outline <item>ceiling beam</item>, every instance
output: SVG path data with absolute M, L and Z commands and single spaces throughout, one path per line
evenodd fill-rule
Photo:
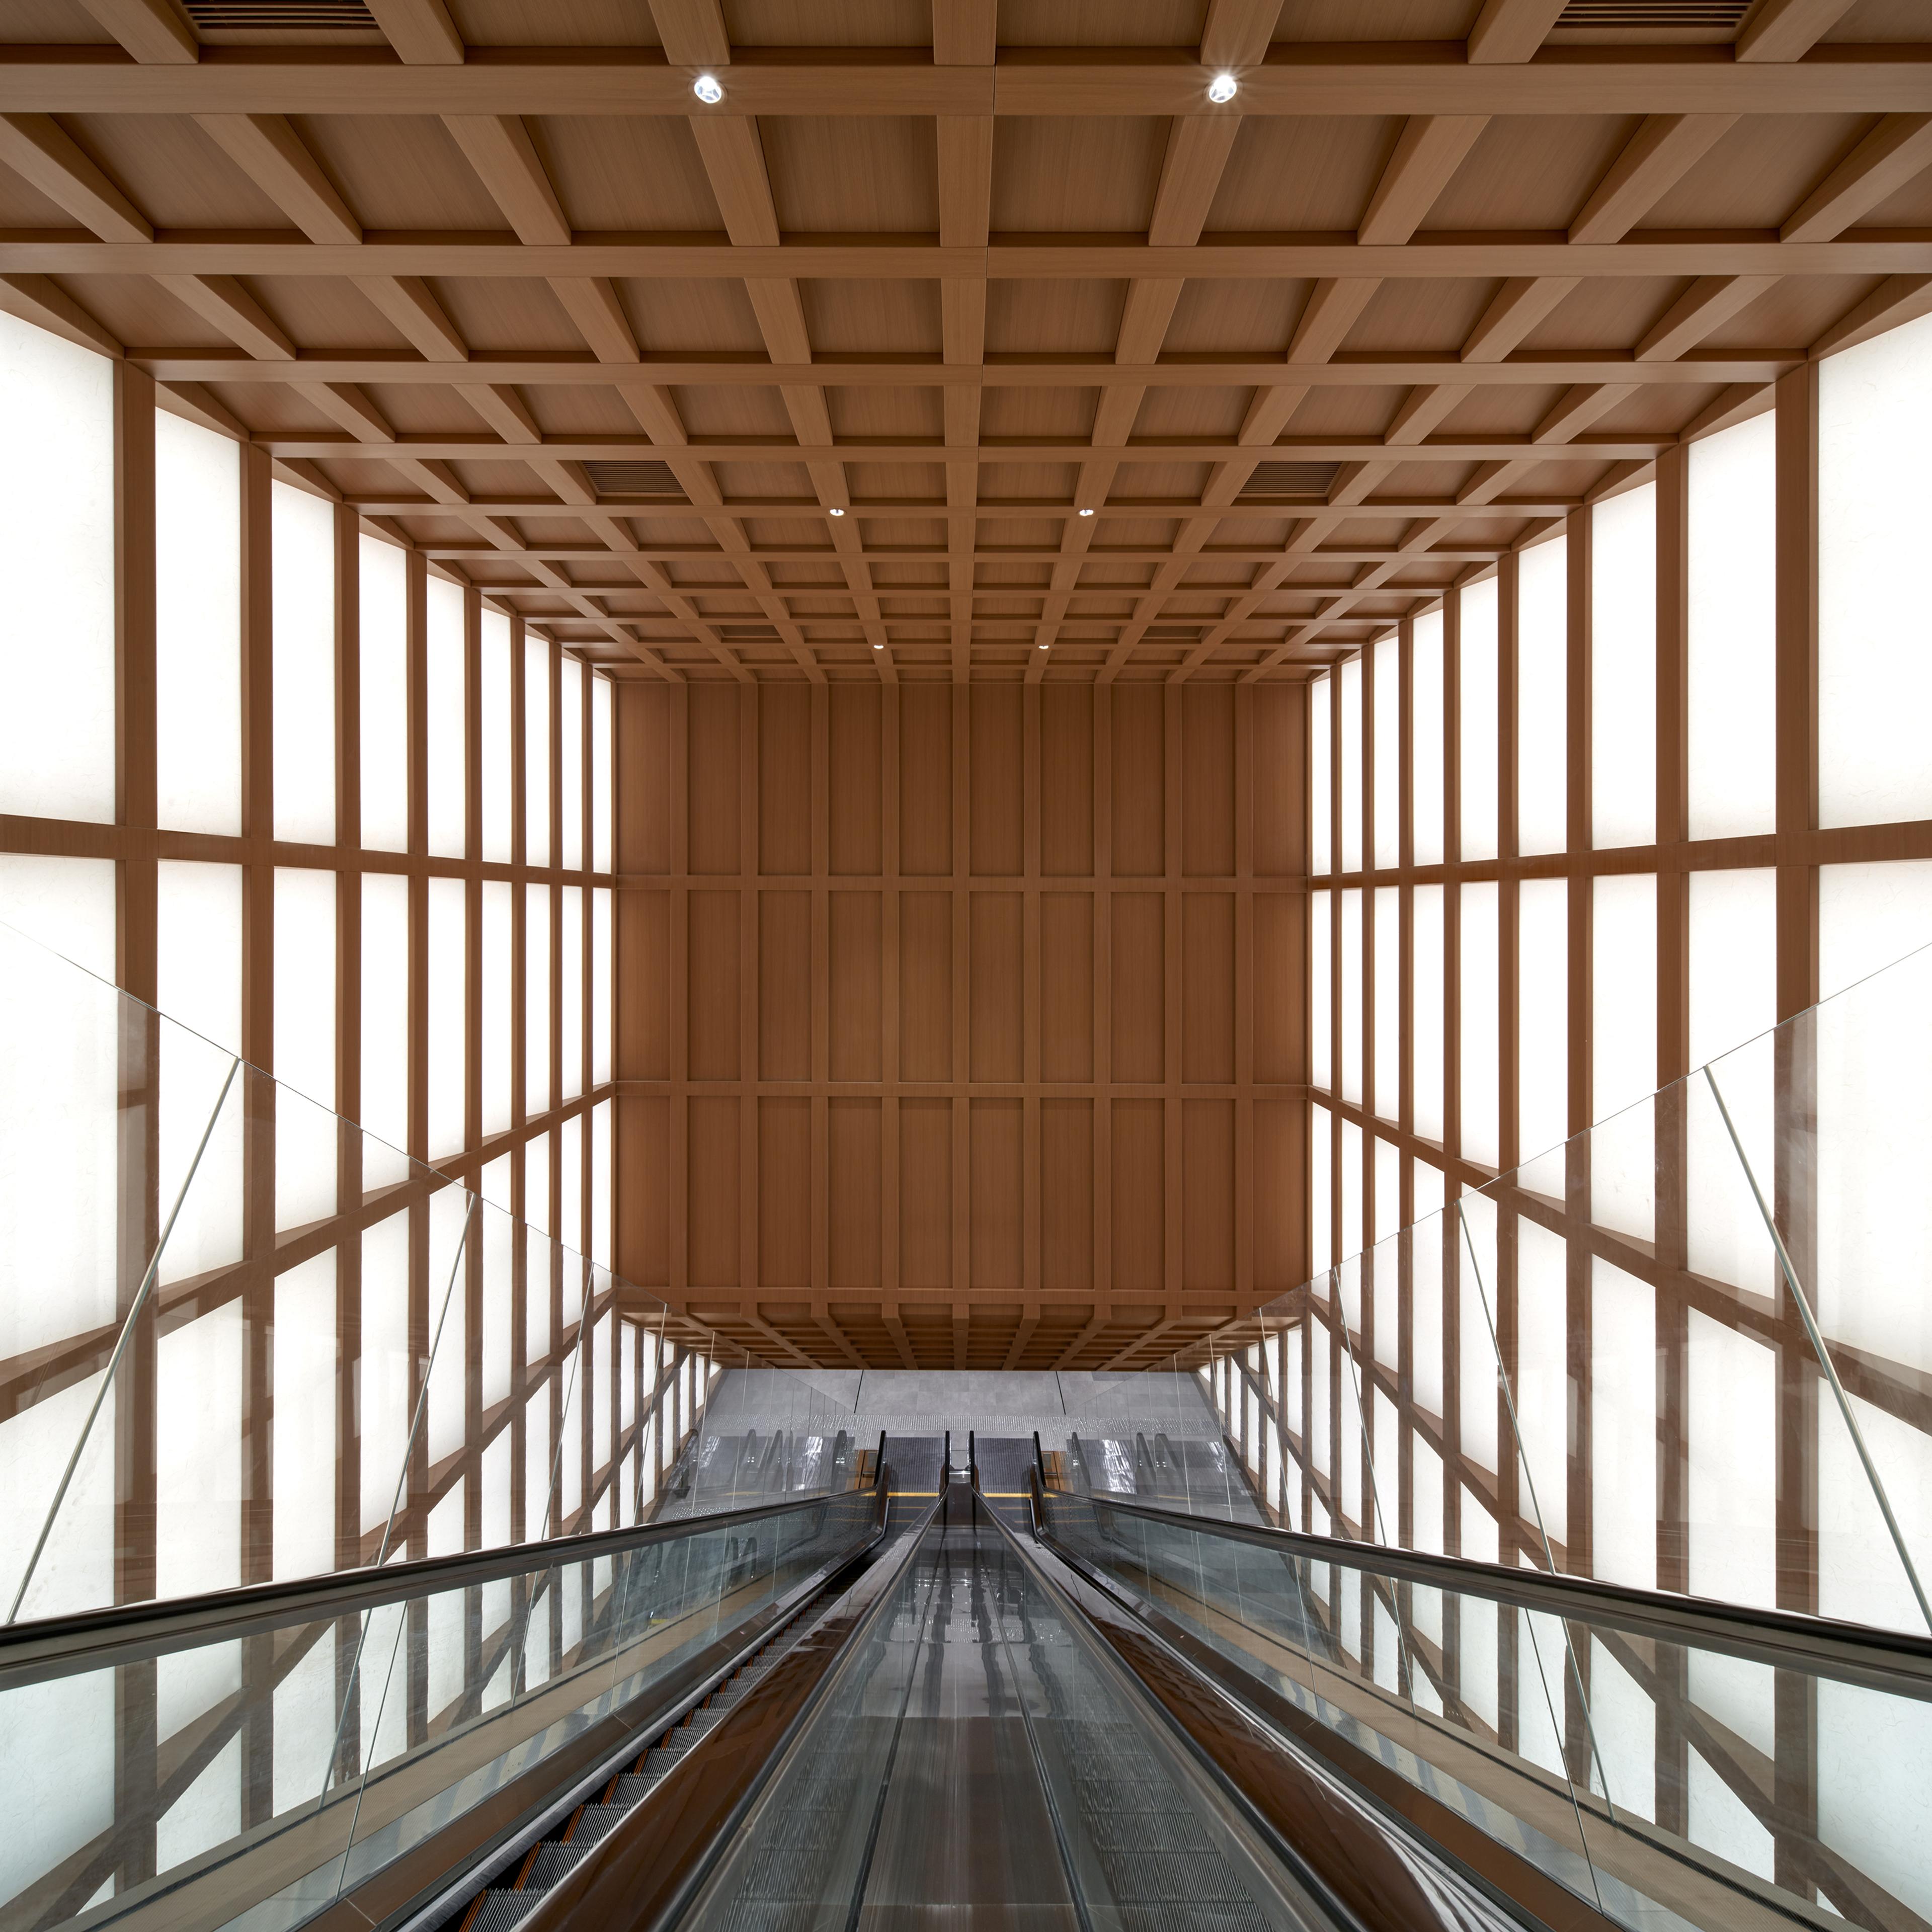
M 1472 63 L 1522 63 L 1532 59 L 1563 10 L 1564 0 L 1486 0 L 1468 34 L 1466 57 Z
M 385 272 L 487 280 L 585 277 L 746 280 L 935 279 L 983 274 L 995 280 L 1134 279 L 1490 278 L 1543 275 L 1652 278 L 1705 272 L 1866 275 L 1932 268 L 1932 246 L 1917 230 L 1855 232 L 1834 242 L 1779 242 L 1755 231 L 1668 236 L 1653 231 L 1616 245 L 1580 245 L 1552 237 L 1430 238 L 1400 246 L 1370 247 L 1324 236 L 1233 242 L 1208 240 L 1187 248 L 1160 248 L 1110 237 L 1017 242 L 997 236 L 986 250 L 943 248 L 933 243 L 789 241 L 781 248 L 735 248 L 725 241 L 579 240 L 572 245 L 518 246 L 500 236 L 453 241 L 446 235 L 366 241 L 360 248 L 164 232 L 152 243 L 79 241 L 70 231 L 10 232 L 0 243 L 0 271 L 78 275 L 170 272 L 332 278 Z
M 822 387 L 940 388 L 950 397 L 989 388 L 1212 389 L 1265 386 L 1281 378 L 1302 388 L 1385 388 L 1450 380 L 1478 387 L 1514 387 L 1615 379 L 1663 386 L 1775 376 L 1804 359 L 1802 347 L 1726 349 L 1679 368 L 1636 364 L 1630 351 L 1550 352 L 1492 362 L 1477 358 L 1490 318 L 1486 313 L 1460 353 L 1340 355 L 1333 362 L 1314 359 L 1319 342 L 1298 338 L 1288 362 L 1264 358 L 1150 362 L 1125 358 L 1029 357 L 968 368 L 933 362 L 858 362 L 777 365 L 741 358 L 656 358 L 628 374 L 650 385 L 760 388 L 818 380 Z M 466 367 L 467 352 L 440 308 L 440 329 L 429 339 L 453 351 L 442 368 L 402 357 L 387 349 L 305 350 L 302 367 L 322 379 L 422 387 L 465 386 L 484 376 L 524 386 L 625 388 L 626 372 L 586 360 L 580 352 L 514 357 L 494 352 Z M 134 358 L 157 376 L 250 384 L 288 380 L 285 367 L 254 364 L 229 350 L 142 347 Z M 1135 311 L 1137 298 L 1148 303 L 1148 331 L 1166 330 L 1168 312 L 1144 291 L 1164 299 L 1172 284 L 1150 280 L 1132 284 L 1121 328 L 1122 347 L 1132 347 L 1142 326 Z M 1329 310 L 1325 320 L 1338 326 L 1340 311 Z
M 556 48 L 478 61 L 371 65 L 362 49 L 232 50 L 236 58 L 177 64 L 103 62 L 57 46 L 17 46 L 0 74 L 0 112 L 508 116 L 670 116 L 699 121 L 714 116 L 692 92 L 687 68 L 636 46 Z M 1429 115 L 1797 114 L 1919 111 L 1929 63 L 1923 47 L 1849 50 L 1831 62 L 1711 61 L 1702 47 L 1638 49 L 1631 57 L 1584 61 L 1448 64 L 1412 42 L 1354 46 L 1342 60 L 1268 61 L 1243 76 L 1241 113 L 1311 117 Z M 728 106 L 739 116 L 1000 114 L 1026 116 L 1211 115 L 1196 49 L 1124 48 L 1102 64 L 1082 53 L 1030 50 L 991 66 L 937 64 L 922 46 L 813 50 L 812 56 L 734 64 Z
M 461 64 L 465 57 L 465 46 L 442 0 L 365 0 L 378 26 L 402 62 L 413 64 Z
M 1834 238 L 1932 164 L 1932 113 L 1886 116 L 1832 169 L 1780 229 L 1780 240 L 1788 242 L 1822 242 Z
M 313 242 L 360 245 L 364 230 L 326 172 L 286 117 L 275 115 L 199 116 L 196 124 Z
M 1694 282 L 1639 343 L 1636 352 L 1639 362 L 1675 359 L 1702 340 L 1775 284 L 1777 277 L 1705 277 Z
M 200 58 L 200 46 L 191 26 L 171 0 L 81 0 L 88 13 L 138 62 L 172 64 L 193 63 Z
M 1408 242 L 1488 124 L 1486 116 L 1414 116 L 1406 122 L 1393 153 L 1374 190 L 1356 234 L 1358 244 L 1381 248 Z
M 1650 114 L 1624 146 L 1568 230 L 1571 244 L 1618 243 L 1735 124 L 1736 116 Z
M 38 113 L 0 114 L 0 161 L 106 242 L 148 244 L 153 241 L 154 229 L 134 205 L 50 115 Z
M 1462 362 L 1500 365 L 1581 282 L 1575 277 L 1514 278 L 1504 283 L 1461 347 L 1459 359 Z
M 1738 62 L 1795 62 L 1802 58 L 1850 8 L 1852 0 L 1762 0 L 1737 37 L 1733 53 Z

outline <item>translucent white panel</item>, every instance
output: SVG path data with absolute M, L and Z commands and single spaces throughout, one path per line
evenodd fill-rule
M 1612 1802 L 1622 1811 L 1647 1819 L 1655 1816 L 1656 1750 L 1656 1706 L 1648 1690 L 1630 1675 L 1600 1636 L 1588 1640 L 1591 1734 L 1596 1762 L 1592 1766 L 1592 1789 L 1600 1789 L 1599 1768 L 1607 1777 Z
M 1411 1239 L 1412 1353 L 1415 1401 L 1425 1410 L 1440 1418 L 1444 1400 L 1443 1271 L 1444 1223 L 1438 1215 L 1416 1222 Z M 1436 1171 L 1418 1165 L 1414 1172 L 1418 1184 Z
M 403 876 L 365 873 L 362 880 L 361 1125 L 376 1137 L 400 1150 L 408 1146 L 410 1052 L 408 978 L 410 952 L 408 882 Z
M 524 1215 L 530 1226 L 553 1239 L 555 1218 L 551 1207 L 551 1138 L 548 1133 L 535 1136 L 522 1149 L 524 1169 Z
M 1392 631 L 1372 645 L 1375 827 L 1373 863 L 1377 868 L 1393 868 L 1400 861 L 1400 644 L 1398 635 Z
M 478 1191 L 482 1201 L 507 1214 L 512 1211 L 513 1166 L 515 1156 L 507 1153 L 487 1163 L 482 1168 Z
M 1330 701 L 1334 684 L 1332 675 L 1324 674 L 1310 681 L 1309 697 L 1310 794 L 1310 841 L 1312 872 L 1316 877 L 1328 873 L 1331 868 L 1331 773 L 1332 739 Z
M 1655 485 L 1652 483 L 1597 505 L 1592 512 L 1592 844 L 1599 849 L 1650 843 L 1654 837 L 1655 795 Z
M 1461 1149 L 1466 1156 L 1492 1168 L 1499 1166 L 1499 1088 L 1500 1060 L 1498 951 L 1498 886 L 1491 882 L 1467 884 L 1460 888 L 1460 1038 Z
M 334 514 L 332 504 L 284 483 L 272 484 L 272 684 L 274 830 L 277 838 L 326 844 L 335 840 L 335 656 Z
M 550 1105 L 552 1091 L 550 1060 L 550 892 L 548 886 L 531 886 L 525 888 L 525 1108 L 526 1114 L 542 1112 Z
M 1412 802 L 1414 862 L 1419 866 L 1439 863 L 1444 856 L 1444 722 L 1442 654 L 1442 613 L 1438 608 L 1415 620 L 1413 627 L 1412 680 Z
M 272 1428 L 275 1506 L 273 1514 L 273 1574 L 277 1579 L 320 1574 L 336 1568 L 334 1479 L 340 1460 L 336 1434 L 338 1339 L 335 1256 L 331 1250 L 278 1277 L 274 1289 Z
M 426 770 L 428 849 L 432 855 L 449 857 L 465 856 L 466 830 L 465 785 L 466 688 L 464 592 L 454 584 L 432 574 L 427 584 L 426 670 Z
M 509 620 L 502 613 L 484 608 L 481 619 L 481 725 L 482 856 L 487 860 L 506 863 L 512 856 L 513 784 L 511 634 Z
M 112 986 L 118 978 L 116 868 L 112 860 L 0 853 L 0 921 Z
M 1927 1150 L 1932 1147 L 1932 1039 L 1924 1022 L 1932 958 L 1922 956 L 1818 1009 L 1811 1034 L 1815 1060 L 1816 1310 L 1827 1336 L 1922 1372 L 1932 1372 L 1932 1300 L 1925 1292 L 1928 1231 L 1932 1231 L 1932 1190 L 1926 1186 Z M 1716 1070 L 1729 1097 L 1730 1062 Z
M 464 1444 L 466 1385 L 470 1353 L 467 1344 L 467 1298 L 464 1288 L 463 1255 L 468 1234 L 476 1233 L 473 1216 L 466 1232 L 465 1216 L 469 1198 L 461 1190 L 445 1187 L 431 1197 L 428 1204 L 428 1316 L 434 1352 L 430 1370 L 428 1400 L 423 1432 L 430 1463 L 438 1462 Z
M 592 866 L 597 872 L 608 872 L 612 867 L 611 828 L 614 806 L 613 686 L 610 678 L 601 674 L 591 674 L 588 679 L 591 709 L 592 791 Z
M 1330 926 L 1332 896 L 1328 891 L 1318 890 L 1310 894 L 1310 1052 L 1313 1084 L 1318 1088 L 1330 1088 L 1334 1084 L 1331 1064 L 1333 975 Z
M 1526 1217 L 1517 1221 L 1516 1371 L 1514 1393 L 1522 1458 L 1529 1479 L 1524 1496 L 1525 1515 L 1533 1515 L 1549 1537 L 1560 1543 L 1568 1540 L 1568 1334 L 1566 1248 L 1563 1238 Z M 1478 1400 L 1486 1398 L 1487 1384 L 1478 1382 Z M 1528 1508 L 1533 1488 L 1534 1510 Z
M 481 1402 L 486 1411 L 510 1394 L 513 1342 L 513 1280 L 515 1227 L 511 1216 L 484 1202 L 479 1202 L 472 1226 L 472 1238 L 479 1241 L 483 1259 Z
M 415 1360 L 410 1343 L 410 1210 L 393 1214 L 364 1233 L 362 1253 L 362 1345 L 358 1414 L 361 1436 L 361 1527 L 364 1535 L 380 1529 L 389 1516 L 403 1464 L 409 1430 Z
M 1342 1121 L 1340 1159 L 1340 1201 L 1336 1240 L 1338 1258 L 1345 1258 L 1358 1255 L 1364 1245 L 1364 1154 L 1361 1129 L 1352 1121 Z
M 1776 1024 L 1775 871 L 1768 868 L 1693 873 L 1689 881 L 1689 1042 L 1691 1066 L 1700 1066 Z
M 0 684 L 8 697 L 0 711 L 0 812 L 111 823 L 116 814 L 116 682 L 113 377 L 110 361 L 6 314 L 0 314 L 0 448 L 9 454 L 0 468 L 0 576 L 8 585 L 7 622 L 0 626 Z
M 1600 1578 L 1646 1588 L 1655 1587 L 1657 1539 L 1657 1364 L 1654 1290 L 1599 1258 L 1592 1262 L 1591 1318 L 1591 1409 L 1594 1572 Z
M 460 880 L 432 877 L 428 882 L 428 1005 L 427 1066 L 428 1156 L 434 1162 L 462 1150 L 465 1139 L 466 992 L 466 884 Z
M 482 886 L 482 1132 L 487 1136 L 505 1131 L 511 1124 L 512 1058 L 514 1046 L 512 998 L 514 964 L 513 886 L 504 882 L 485 881 Z
M 334 1114 L 336 1033 L 335 944 L 335 875 L 332 873 L 278 867 L 274 875 L 274 1073 L 278 1082 L 275 1165 L 278 1227 L 298 1226 L 325 1216 L 334 1208 L 338 1135 Z
M 1417 886 L 1412 891 L 1412 1034 L 1413 1130 L 1421 1138 L 1438 1142 L 1443 1138 L 1444 1071 L 1444 889 L 1438 886 Z
M 551 730 L 550 671 L 552 646 L 530 634 L 526 638 L 524 658 L 524 782 L 526 860 L 532 866 L 548 866 L 551 862 L 550 814 L 550 740 Z
M 241 1302 L 237 1299 L 158 1336 L 154 1374 L 156 1450 L 156 1596 L 164 1598 L 235 1587 L 242 1582 L 243 1342 Z
M 592 1112 L 590 1258 L 598 1266 L 608 1269 L 611 1264 L 613 1235 L 612 1216 L 612 1141 L 613 1102 L 606 1100 L 598 1102 Z
M 1468 1195 L 1456 1204 L 1455 1275 L 1458 1291 L 1460 1385 L 1463 1392 L 1461 1436 L 1463 1452 L 1489 1469 L 1497 1468 L 1498 1408 L 1496 1354 L 1492 1338 L 1496 1307 L 1496 1210 L 1493 1202 L 1485 1195 Z
M 1780 1299 L 1784 1293 L 1747 1172 L 1740 1166 L 1736 1144 L 1740 1141 L 1752 1173 L 1771 1177 L 1774 1172 L 1774 1040 L 1762 1036 L 1726 1054 L 1712 1071 L 1730 1119 L 1728 1126 L 1703 1073 L 1694 1074 L 1684 1091 L 1687 1180 L 1687 1261 L 1692 1271 Z
M 1337 1000 L 1340 1018 L 1340 1088 L 1345 1100 L 1359 1103 L 1363 1095 L 1363 1015 L 1362 896 L 1360 890 L 1350 888 L 1340 893 L 1340 954 Z
M 1339 711 L 1340 778 L 1340 870 L 1357 872 L 1361 868 L 1363 819 L 1362 665 L 1359 655 L 1340 664 L 1335 674 Z
M 580 869 L 584 863 L 584 758 L 583 667 L 577 658 L 566 655 L 561 658 L 559 710 L 561 817 L 560 829 L 560 863 L 567 869 Z
M 1932 1782 L 1932 1705 L 1820 1678 L 1817 1692 L 1817 1800 L 1819 1839 L 1922 1918 L 1932 1918 L 1932 1870 L 1924 1855 L 1924 1793 Z
M 560 1206 L 557 1234 L 563 1246 L 580 1254 L 584 1246 L 584 1210 L 583 1201 L 584 1117 L 580 1112 L 573 1114 L 562 1123 L 559 1135 L 560 1196 Z
M 1822 866 L 1818 870 L 1820 997 L 1827 999 L 1932 941 L 1932 860 Z
M 1690 1314 L 1685 1425 L 1688 1454 L 1689 1587 L 1691 1594 L 1766 1608 L 1775 1605 L 1775 1457 L 1768 1451 L 1775 1440 L 1776 1366 L 1772 1349 L 1694 1310 Z
M 240 454 L 235 441 L 161 411 L 155 416 L 156 736 L 158 824 L 166 828 L 232 835 L 241 831 Z
M 1376 1192 L 1372 1235 L 1377 1243 L 1383 1241 L 1395 1233 L 1400 1224 L 1400 1151 L 1392 1142 L 1378 1138 L 1374 1143 Z M 1392 1347 L 1396 1325 L 1392 1311 L 1390 1320 L 1385 1324 L 1378 1320 L 1377 1330 L 1377 1354 L 1382 1356 L 1385 1328 Z
M 1690 445 L 1688 451 L 1688 720 L 1689 832 L 1694 839 L 1772 832 L 1775 821 L 1775 416 L 1767 412 Z
M 160 1010 L 201 1037 L 190 1041 L 172 1024 L 162 1029 L 160 1130 L 163 1172 L 184 1175 L 194 1158 L 219 1089 L 210 1090 L 208 1081 L 226 1070 L 223 1058 L 202 1043 L 211 1040 L 229 1054 L 238 1052 L 241 1039 L 242 874 L 239 866 L 164 860 L 158 866 L 157 992 Z M 238 1076 L 201 1158 L 164 1255 L 160 1280 L 170 1283 L 242 1258 L 243 1105 Z
M 1820 1610 L 1826 1616 L 1917 1632 L 1925 1622 L 1854 1444 L 1829 1399 L 1825 1399 L 1820 1427 L 1819 1488 Z M 1932 1441 L 1922 1430 L 1854 1395 L 1848 1400 L 1922 1585 L 1932 1565 Z M 1894 1352 L 1920 1364 L 1932 1321 L 1919 1314 L 1912 1347 Z
M 1461 856 L 1466 860 L 1492 860 L 1498 853 L 1498 580 L 1493 576 L 1462 590 L 1459 650 L 1460 752 Z
M 406 644 L 406 578 L 405 553 L 394 545 L 364 536 L 358 542 L 361 812 L 361 838 L 365 848 L 400 852 L 408 848 L 408 678 Z
M 1568 540 L 1560 536 L 1522 551 L 1519 560 L 1517 662 L 1517 850 L 1525 854 L 1562 851 L 1567 846 Z
M 584 893 L 579 886 L 562 888 L 560 919 L 560 952 L 559 1000 L 561 1022 L 560 1094 L 566 1100 L 576 1098 L 583 1090 L 584 1057 Z
M 1519 1148 L 1523 1157 L 1531 1157 L 1563 1142 L 1568 1132 L 1568 882 L 1562 880 L 1525 880 L 1519 886 Z
M 335 1000 L 334 946 L 336 876 L 333 872 L 278 867 L 274 873 L 274 1076 L 326 1107 L 334 1098 Z
M 1311 1106 L 1310 1129 L 1310 1210 L 1312 1270 L 1318 1275 L 1334 1264 L 1332 1198 L 1332 1115 L 1326 1107 L 1316 1103 Z
M 1922 722 L 1932 706 L 1932 621 L 1921 580 L 1926 531 L 1932 527 L 1932 479 L 1923 458 L 1932 440 L 1932 317 L 1928 316 L 1823 361 L 1819 367 L 1818 591 L 1819 815 L 1822 826 L 1888 822 L 1932 816 L 1932 767 L 1925 758 Z
M 1592 1030 L 1592 1114 L 1601 1121 L 1654 1091 L 1658 1061 L 1656 1020 L 1656 883 L 1653 874 L 1600 877 L 1594 882 L 1593 922 L 1594 1022 Z
M 1380 1118 L 1393 1121 L 1399 1117 L 1401 1030 L 1400 891 L 1396 887 L 1381 887 L 1374 894 L 1374 944 L 1373 971 L 1375 1073 L 1374 1112 Z
M 593 1083 L 602 1084 L 612 1078 L 612 989 L 613 953 L 611 889 L 597 886 L 592 892 L 591 975 L 591 1076 Z

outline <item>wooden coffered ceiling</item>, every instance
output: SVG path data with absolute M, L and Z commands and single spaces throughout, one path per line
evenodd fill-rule
M 1300 677 L 1650 461 L 1661 447 L 1760 407 L 1780 370 L 1932 305 L 1932 35 L 1925 0 L 10 0 L 0 56 L 0 303 L 149 369 L 178 409 L 266 446 L 278 462 L 592 658 L 679 680 Z

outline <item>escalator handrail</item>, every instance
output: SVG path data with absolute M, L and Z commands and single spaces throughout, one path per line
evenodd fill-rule
M 185 1597 L 146 1600 L 0 1627 L 0 1686 L 107 1667 L 132 1655 L 144 1656 L 232 1639 L 296 1622 L 322 1621 L 385 1603 L 616 1556 L 699 1534 L 730 1531 L 830 1505 L 862 1490 L 832 1490 L 737 1510 L 326 1574 Z M 871 1486 L 881 1522 L 889 1500 L 883 1459 Z
M 1496 1601 L 1581 1622 L 1590 1622 L 1919 1697 L 1932 1696 L 1932 1638 L 1784 1610 L 1768 1610 L 1557 1574 L 1158 1508 L 1106 1492 L 1054 1488 L 1045 1493 L 1161 1525 Z

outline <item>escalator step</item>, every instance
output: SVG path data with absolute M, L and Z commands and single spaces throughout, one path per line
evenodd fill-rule
M 613 1829 L 630 1808 L 621 1804 L 594 1803 L 583 1806 L 570 1842 L 572 1847 L 580 1851 L 590 1848 Z
M 521 1922 L 542 1900 L 542 1892 L 528 1888 L 516 1891 L 491 1888 L 482 1894 L 467 1924 L 466 1932 L 506 1932 Z
M 539 1847 L 525 1880 L 524 1892 L 526 1895 L 540 1894 L 555 1885 L 579 1862 L 587 1846 L 574 1842 L 568 1844 L 545 1844 Z
M 1209 1845 L 1204 1833 L 1192 1814 L 1151 1811 L 1130 1814 L 1113 1807 L 1097 1807 L 1084 1814 L 1084 1820 L 1097 1849 L 1103 1852 L 1188 1852 L 1205 1851 Z
M 656 1775 L 649 1773 L 625 1773 L 618 1778 L 613 1802 L 624 1808 L 634 1804 L 656 1787 L 659 1780 Z

